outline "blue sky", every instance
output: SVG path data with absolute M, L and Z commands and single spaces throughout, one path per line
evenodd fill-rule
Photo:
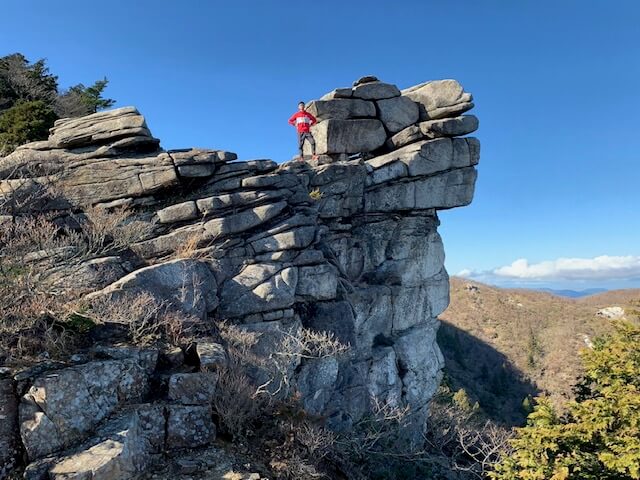
M 430 79 L 455 78 L 474 94 L 482 149 L 476 195 L 472 206 L 440 213 L 449 269 L 499 284 L 548 285 L 559 287 L 640 287 L 640 128 L 636 115 L 640 106 L 640 1 L 403 1 L 243 2 L 144 0 L 103 2 L 100 8 L 87 1 L 3 0 L 3 27 L 0 31 L 0 55 L 20 51 L 32 60 L 45 57 L 63 87 L 107 76 L 111 83 L 106 93 L 118 101 L 117 106 L 136 104 L 165 148 L 197 146 L 234 150 L 243 159 L 255 158 L 290 159 L 295 153 L 295 134 L 286 122 L 299 99 L 310 100 L 368 73 L 404 88 Z

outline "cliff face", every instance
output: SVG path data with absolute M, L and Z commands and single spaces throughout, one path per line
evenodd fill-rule
M 206 444 L 215 433 L 206 393 L 215 379 L 201 375 L 215 370 L 216 361 L 206 362 L 215 343 L 207 328 L 222 319 L 249 332 L 260 332 L 260 342 L 253 347 L 257 355 L 270 356 L 281 338 L 302 328 L 333 333 L 349 350 L 343 356 L 293 357 L 286 371 L 286 383 L 309 413 L 324 416 L 330 428 L 345 430 L 372 409 L 372 402 L 410 407 L 412 422 L 406 437 L 413 441 L 419 439 L 429 401 L 440 382 L 443 358 L 436 343 L 437 317 L 449 304 L 449 288 L 437 211 L 471 203 L 479 154 L 479 141 L 465 135 L 477 129 L 477 118 L 461 114 L 472 108 L 471 98 L 455 80 L 433 81 L 402 91 L 368 76 L 346 89 L 338 89 L 311 103 L 308 110 L 321 120 L 313 129 L 320 158 L 278 164 L 270 160 L 237 161 L 235 153 L 213 150 L 162 151 L 137 110 L 129 107 L 57 122 L 48 141 L 26 145 L 0 161 L 0 190 L 4 203 L 23 216 L 46 210 L 82 212 L 88 205 L 110 209 L 127 205 L 149 226 L 147 236 L 134 243 L 126 257 L 112 256 L 59 267 L 51 276 L 51 288 L 85 291 L 90 299 L 123 297 L 128 292 L 147 292 L 197 319 L 197 370 L 184 375 L 204 394 L 197 402 L 161 397 L 132 412 L 124 408 L 134 399 L 149 398 L 149 386 L 158 370 L 157 350 L 107 349 L 100 354 L 45 374 L 25 373 L 20 377 L 19 424 L 21 440 L 31 461 L 58 455 L 43 467 L 53 479 L 81 468 L 77 456 L 99 444 L 81 446 L 100 423 L 104 439 L 124 445 L 144 436 L 144 457 L 158 451 L 154 445 L 193 446 Z M 135 432 L 123 440 L 103 422 L 113 417 Z M 120 472 L 139 472 L 145 462 L 118 455 Z M 188 432 L 191 423 L 202 425 L 198 439 Z M 188 258 L 175 258 L 187 245 L 191 248 Z M 76 447 L 62 459 L 59 452 Z

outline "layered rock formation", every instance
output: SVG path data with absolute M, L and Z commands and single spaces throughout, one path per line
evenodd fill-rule
M 89 292 L 90 298 L 115 297 L 131 292 L 145 292 L 175 305 L 206 328 L 221 319 L 261 335 L 255 353 L 267 356 L 279 337 L 302 327 L 332 333 L 350 349 L 345 356 L 308 359 L 295 358 L 287 371 L 288 382 L 296 388 L 306 411 L 325 417 L 330 428 L 347 430 L 372 408 L 373 402 L 410 407 L 412 423 L 406 432 L 409 442 L 419 440 L 429 402 L 440 382 L 443 359 L 436 342 L 437 317 L 448 305 L 448 281 L 437 211 L 471 203 L 479 154 L 478 140 L 464 136 L 478 128 L 476 117 L 461 114 L 472 108 L 471 97 L 455 80 L 433 81 L 404 90 L 365 76 L 350 88 L 336 89 L 308 106 L 320 121 L 313 129 L 320 155 L 320 160 L 279 164 L 270 160 L 236 161 L 235 153 L 200 149 L 163 151 L 142 117 L 132 106 L 56 123 L 48 140 L 26 145 L 0 161 L 0 195 L 18 216 L 48 210 L 80 212 L 88 206 L 110 208 L 126 206 L 137 212 L 137 220 L 149 224 L 144 237 L 135 242 L 126 258 L 113 256 L 64 267 L 52 276 L 52 288 L 71 288 Z M 21 442 L 31 463 L 31 478 L 131 478 L 165 449 L 201 446 L 215 436 L 210 403 L 217 365 L 224 361 L 224 352 L 201 327 L 195 357 L 186 373 L 163 371 L 157 350 L 95 350 L 77 364 L 20 373 L 17 380 L 0 380 L 0 395 L 6 395 L 9 383 L 20 397 L 19 414 L 8 400 L 8 414 L 0 418 L 0 435 L 19 423 Z M 148 388 L 158 375 L 170 376 L 168 389 L 159 395 Z M 187 243 L 191 248 L 190 258 L 174 259 Z M 190 365 L 183 357 L 175 366 Z

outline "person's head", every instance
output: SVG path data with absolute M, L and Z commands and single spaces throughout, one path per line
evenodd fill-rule
M 300 111 L 304 111 L 305 109 L 305 103 L 302 101 L 301 100 L 298 104 L 298 110 Z

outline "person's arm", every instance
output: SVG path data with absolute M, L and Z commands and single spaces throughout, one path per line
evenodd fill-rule
M 311 121 L 310 125 L 312 126 L 316 124 L 317 123 L 317 119 L 311 114 L 309 112 L 305 112 L 310 119 Z
M 295 126 L 295 120 L 297 116 L 297 113 L 294 113 L 290 118 L 288 122 L 290 125 Z

